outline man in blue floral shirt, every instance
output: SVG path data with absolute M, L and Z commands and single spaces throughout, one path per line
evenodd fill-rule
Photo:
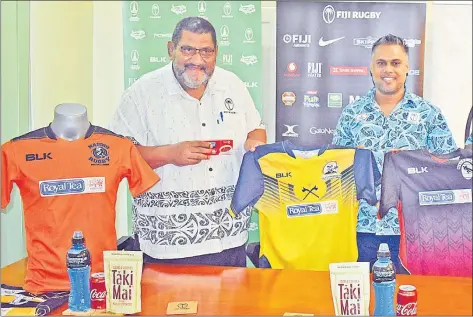
M 372 47 L 372 56 L 370 71 L 374 85 L 367 95 L 346 106 L 339 119 L 332 143 L 339 145 L 365 148 L 373 151 L 380 171 L 382 171 L 384 154 L 391 150 L 412 150 L 422 148 L 426 148 L 433 153 L 448 153 L 458 149 L 444 117 L 439 109 L 424 99 L 406 90 L 405 83 L 409 69 L 408 58 L 408 48 L 402 38 L 389 34 L 377 40 Z M 399 267 L 398 257 L 400 230 L 397 210 L 392 208 L 382 220 L 377 219 L 377 208 L 361 203 L 359 209 L 357 230 L 358 234 L 359 261 L 365 261 L 373 264 L 376 259 L 376 252 L 380 243 L 385 242 L 389 244 L 393 261 L 400 272 L 406 272 Z M 381 189 L 380 184 L 377 188 L 378 201 L 380 199 Z

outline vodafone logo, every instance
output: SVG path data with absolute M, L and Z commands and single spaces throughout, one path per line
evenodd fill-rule
M 101 300 L 103 299 L 104 301 L 106 298 L 106 291 L 101 292 L 97 292 L 97 290 L 96 289 L 92 289 L 90 295 L 90 299 Z
M 297 64 L 294 62 L 289 62 L 287 66 L 287 71 L 288 72 L 284 73 L 284 77 L 299 77 L 300 75 L 301 74 L 297 72 L 298 68 Z
M 343 66 L 331 66 L 330 69 L 330 74 L 333 75 L 368 75 L 368 67 L 363 67 Z
M 293 72 L 297 71 L 297 64 L 293 62 L 292 62 L 288 64 L 287 69 L 289 72 Z

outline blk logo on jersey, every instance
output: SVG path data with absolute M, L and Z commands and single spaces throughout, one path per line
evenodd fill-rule
M 33 161 L 48 160 L 52 160 L 51 152 L 47 153 L 37 154 L 26 154 L 25 156 L 25 160 L 28 161 Z
M 422 167 L 418 168 L 416 167 L 415 167 L 408 168 L 408 174 L 417 174 L 428 173 L 428 171 L 427 167 Z
M 89 157 L 89 161 L 91 161 L 91 166 L 102 165 L 109 165 L 110 158 L 109 155 L 109 146 L 103 143 L 93 143 L 88 146 L 91 151 L 92 156 Z
M 285 172 L 283 173 L 276 173 L 276 179 L 281 178 L 283 178 L 292 177 L 291 172 Z

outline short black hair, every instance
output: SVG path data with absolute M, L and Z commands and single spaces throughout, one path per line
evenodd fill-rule
M 184 30 L 199 34 L 210 33 L 215 47 L 217 42 L 216 39 L 216 33 L 215 29 L 211 23 L 205 19 L 200 17 L 186 17 L 178 22 L 173 33 L 172 38 L 172 42 L 177 45 L 181 38 Z
M 407 55 L 408 55 L 409 51 L 409 49 L 406 43 L 405 44 L 405 40 L 400 37 L 396 36 L 392 34 L 388 34 L 380 38 L 373 44 L 372 49 L 372 54 L 373 54 L 377 46 L 385 44 L 392 45 L 399 45 L 403 47 Z

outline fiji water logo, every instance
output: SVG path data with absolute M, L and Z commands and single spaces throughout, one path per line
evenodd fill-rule
M 314 204 L 294 205 L 290 205 L 286 206 L 286 212 L 288 217 L 290 218 L 294 217 L 309 216 L 320 214 L 322 211 L 322 207 L 320 203 L 312 203 Z
M 89 157 L 89 161 L 91 162 L 91 166 L 100 165 L 109 165 L 110 158 L 109 155 L 109 146 L 103 143 L 93 143 L 88 146 L 91 151 L 92 156 Z
M 42 197 L 62 195 L 77 194 L 85 192 L 85 183 L 83 179 L 72 179 L 70 180 L 62 180 L 48 181 L 40 182 L 40 193 Z

